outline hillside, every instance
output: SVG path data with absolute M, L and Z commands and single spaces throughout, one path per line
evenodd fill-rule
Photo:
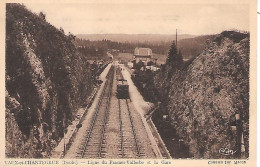
M 181 50 L 182 54 L 185 59 L 190 59 L 198 55 L 204 50 L 206 46 L 205 42 L 208 40 L 212 40 L 217 36 L 215 35 L 201 35 L 203 36 L 198 36 L 193 38 L 183 39 L 179 40 L 178 43 L 178 49 Z
M 106 40 L 104 39 L 109 40 L 117 42 L 125 42 L 134 43 L 141 42 L 139 43 L 147 42 L 152 43 L 167 42 L 171 42 L 174 38 L 175 40 L 175 34 L 77 34 L 79 35 L 75 35 L 79 38 L 86 39 L 91 41 Z M 191 38 L 195 37 L 194 35 L 182 34 L 177 36 L 179 40 L 182 39 Z
M 46 22 L 44 13 L 36 14 L 29 11 L 21 4 L 7 4 L 6 9 L 6 102 L 6 157 L 34 158 L 45 157 L 50 157 L 51 151 L 63 136 L 64 130 L 73 119 L 76 111 L 85 101 L 84 101 L 91 93 L 95 83 L 91 78 L 91 70 L 84 57 L 75 52 L 75 47 L 72 42 L 75 37 L 70 33 L 67 37 L 63 31 L 58 29 Z
M 219 153 L 220 148 L 227 148 L 237 152 L 236 140 L 237 138 L 237 131 L 230 126 L 234 124 L 234 118 L 235 114 L 240 114 L 245 151 L 241 154 L 244 158 L 249 156 L 249 34 L 245 34 L 237 32 L 225 31 L 219 35 L 212 41 L 207 41 L 207 45 L 203 52 L 186 66 L 181 68 L 172 67 L 166 65 L 161 72 L 157 74 L 154 80 L 157 87 L 161 93 L 161 97 L 164 97 L 160 109 L 154 114 L 155 122 L 160 130 L 167 134 L 163 135 L 170 150 L 173 146 L 183 146 L 175 149 L 180 153 L 176 153 L 171 149 L 173 157 L 180 157 L 181 153 L 182 157 L 205 158 L 234 158 L 238 156 L 237 154 L 227 156 Z M 161 125 L 166 123 L 162 118 L 163 114 L 168 115 L 170 120 L 166 128 Z M 175 141 L 183 142 L 178 145 Z M 169 134 L 174 134 L 175 136 L 169 136 Z M 168 133 L 169 140 L 166 138 Z

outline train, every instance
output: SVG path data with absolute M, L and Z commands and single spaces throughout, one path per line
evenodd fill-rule
M 118 99 L 128 99 L 129 97 L 129 86 L 127 80 L 124 79 L 121 72 L 121 68 L 117 68 L 116 71 L 117 88 L 117 95 Z
M 127 82 L 127 80 L 121 79 L 119 80 L 117 80 L 117 97 L 120 99 L 128 99 L 129 97 L 129 86 Z

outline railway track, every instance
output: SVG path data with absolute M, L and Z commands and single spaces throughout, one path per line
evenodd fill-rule
M 77 156 L 79 158 L 103 158 L 105 153 L 106 152 L 103 152 L 102 148 L 105 132 L 109 110 L 110 101 L 112 89 L 114 72 L 113 68 L 111 67 L 110 71 L 109 71 L 107 79 L 104 85 L 104 88 L 102 92 L 96 108 L 94 116 L 89 129 L 85 138 L 86 139 L 84 144 Z
M 154 158 L 155 156 L 149 138 L 139 114 L 135 109 L 133 105 L 129 99 L 118 99 L 117 95 L 117 84 L 113 84 L 116 79 L 120 76 L 122 77 L 121 71 L 114 68 L 112 65 L 108 74 L 102 90 L 96 104 L 97 104 L 88 120 L 88 124 L 82 127 L 82 132 L 79 133 L 79 141 L 75 140 L 74 146 L 67 157 L 80 158 L 132 158 L 136 159 L 141 158 Z
M 121 144 L 120 142 L 121 148 L 121 158 L 140 158 L 145 154 L 141 152 L 141 148 L 139 142 L 137 138 L 136 130 L 134 126 L 132 114 L 131 114 L 128 103 L 128 99 L 118 99 L 119 113 L 119 118 L 120 132 Z

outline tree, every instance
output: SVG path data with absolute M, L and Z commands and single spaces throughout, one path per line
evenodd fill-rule
M 64 30 L 61 26 L 60 28 L 60 31 L 64 34 L 65 34 Z
M 147 64 L 147 66 L 150 66 L 154 64 L 152 61 L 149 61 Z
M 178 66 L 182 64 L 183 62 L 182 53 L 180 52 L 178 53 L 176 46 L 174 40 L 169 51 L 168 56 L 166 62 L 166 64 L 173 66 Z
M 46 20 L 46 14 L 45 14 L 42 12 L 40 12 L 39 15 L 40 18 L 44 20 Z
M 177 62 L 182 63 L 183 63 L 183 58 L 181 50 L 180 49 L 177 57 Z
M 141 60 L 137 63 L 136 64 L 134 67 L 134 69 L 139 70 L 143 67 L 144 67 L 144 64 Z
M 76 37 L 77 36 L 73 35 L 70 31 L 68 35 L 69 40 L 71 40 L 75 41 Z

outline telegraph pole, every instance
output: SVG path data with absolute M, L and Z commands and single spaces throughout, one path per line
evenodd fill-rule
M 64 111 L 63 120 L 63 131 L 64 135 L 63 139 L 64 143 L 62 144 L 64 144 L 64 148 L 63 157 L 65 157 L 66 152 L 66 148 L 65 137 L 66 133 L 65 135 L 65 120 L 66 116 Z
M 177 28 L 176 30 L 176 50 L 177 48 Z

